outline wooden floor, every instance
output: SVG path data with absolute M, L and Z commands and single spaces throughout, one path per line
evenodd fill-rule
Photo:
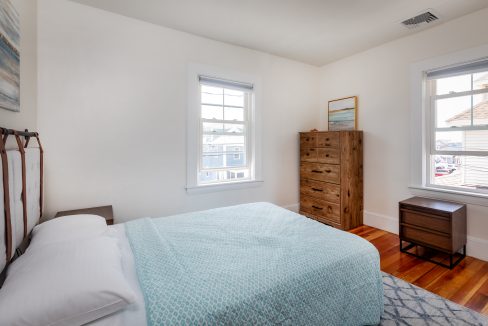
M 362 226 L 350 231 L 370 241 L 377 248 L 380 253 L 381 259 L 381 267 L 382 271 L 386 272 L 459 304 L 488 315 L 488 262 L 483 261 L 472 257 L 467 257 L 457 266 L 453 270 L 416 258 L 404 253 L 400 253 L 399 246 L 399 239 L 397 235 L 381 230 L 367 226 Z

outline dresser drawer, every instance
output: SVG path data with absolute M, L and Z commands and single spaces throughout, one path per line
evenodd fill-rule
M 301 147 L 300 150 L 300 159 L 301 161 L 310 162 L 316 162 L 318 161 L 317 156 L 317 149 L 315 148 L 305 147 Z
M 300 136 L 300 148 L 309 147 L 316 147 L 316 138 L 317 134 L 315 133 L 301 133 Z
M 427 214 L 423 214 L 417 211 L 414 211 L 402 209 L 400 210 L 401 214 L 401 223 L 405 223 L 411 225 L 419 226 L 428 229 L 441 232 L 448 234 L 451 234 L 451 222 L 449 218 L 439 217 Z
M 302 196 L 300 204 L 300 210 L 306 213 L 314 215 L 318 217 L 323 217 L 331 221 L 331 222 L 340 223 L 340 205 L 338 204 L 330 203 L 324 200 L 319 199 L 306 196 Z
M 410 240 L 421 245 L 423 244 L 429 247 L 435 247 L 439 249 L 451 252 L 451 240 L 449 236 L 439 234 L 415 227 L 401 225 L 401 238 L 405 240 Z
M 308 196 L 316 198 L 325 200 L 332 203 L 340 203 L 340 186 L 335 184 L 327 183 L 319 181 L 310 180 L 306 179 L 302 179 L 300 183 L 300 192 L 302 196 Z
M 340 144 L 340 136 L 338 132 L 326 132 L 324 133 L 318 133 L 317 136 L 317 147 L 334 148 L 339 148 Z
M 340 182 L 340 166 L 336 165 L 306 162 L 301 162 L 300 167 L 301 177 L 305 179 L 309 179 L 334 183 L 339 184 Z
M 316 162 L 320 163 L 335 164 L 340 164 L 340 151 L 339 149 L 329 148 L 317 148 L 316 150 L 317 154 L 317 158 Z
M 317 221 L 327 225 L 335 228 L 342 229 L 342 224 L 341 226 L 340 222 L 336 222 L 335 219 L 333 220 L 330 219 L 325 217 L 320 216 L 316 216 L 313 218 Z

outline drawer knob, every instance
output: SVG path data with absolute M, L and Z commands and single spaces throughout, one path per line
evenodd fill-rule
M 321 189 L 316 188 L 312 188 L 313 191 L 319 192 L 323 192 L 323 190 Z
M 323 173 L 323 171 L 317 170 L 313 170 L 310 172 L 317 173 Z
M 329 157 L 329 154 L 326 154 L 326 157 Z
M 321 207 L 317 207 L 319 206 L 312 205 L 312 209 L 313 208 L 317 210 L 323 210 L 323 208 Z
M 329 141 L 329 138 L 326 138 L 326 141 Z

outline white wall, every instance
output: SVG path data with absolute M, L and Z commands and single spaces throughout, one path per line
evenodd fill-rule
M 364 169 L 365 187 L 365 223 L 377 227 L 398 233 L 398 202 L 413 195 L 408 187 L 410 182 L 410 132 L 420 132 L 420 125 L 418 130 L 410 130 L 410 65 L 416 62 L 488 43 L 488 33 L 483 32 L 488 29 L 488 10 L 485 9 L 413 35 L 380 46 L 322 67 L 321 72 L 321 127 L 325 128 L 327 119 L 327 100 L 354 95 L 359 95 L 359 128 L 365 131 Z M 488 260 L 488 207 L 468 205 L 468 253 L 475 256 Z
M 19 12 L 21 33 L 20 52 L 21 56 L 20 73 L 21 92 L 20 95 L 20 112 L 16 112 L 0 109 L 0 127 L 22 130 L 26 129 L 35 130 L 37 126 L 37 36 L 36 19 L 37 21 L 36 10 L 37 4 L 36 0 L 11 0 Z
M 113 203 L 117 222 L 143 216 L 161 216 L 181 212 L 254 201 L 269 201 L 282 205 L 296 204 L 298 200 L 298 131 L 307 130 L 317 126 L 319 97 L 319 70 L 314 67 L 258 52 L 213 41 L 62 0 L 39 0 L 38 5 L 39 127 L 46 155 L 46 215 L 51 215 L 59 210 L 79 208 Z M 194 195 L 186 194 L 186 133 L 187 67 L 189 63 L 209 65 L 260 76 L 263 88 L 262 109 L 263 129 L 263 170 L 264 184 L 258 188 Z

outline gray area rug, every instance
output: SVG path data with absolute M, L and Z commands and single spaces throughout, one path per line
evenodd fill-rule
M 461 306 L 414 285 L 399 279 L 389 274 L 383 273 L 384 295 L 385 300 L 384 303 L 385 309 L 381 321 L 381 325 L 430 325 L 488 325 L 488 317 L 478 313 L 465 307 Z

